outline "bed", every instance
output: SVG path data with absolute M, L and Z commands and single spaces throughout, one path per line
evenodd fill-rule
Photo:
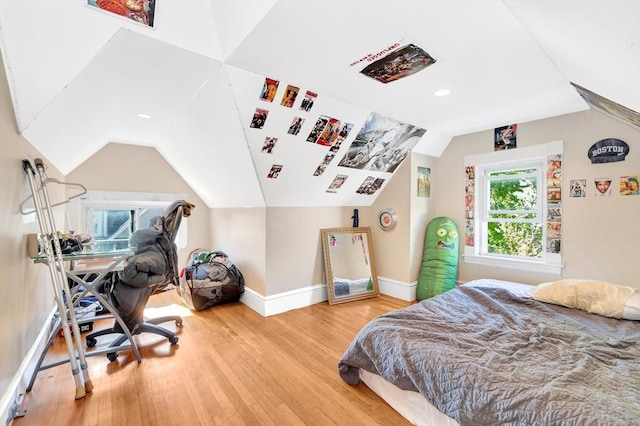
M 354 385 L 362 381 L 412 423 L 422 425 L 496 425 L 500 424 L 625 425 L 638 424 L 640 417 L 640 322 L 595 314 L 583 309 L 585 300 L 593 305 L 598 301 L 593 296 L 571 299 L 583 304 L 578 307 L 542 302 L 534 291 L 537 287 L 511 282 L 485 279 L 471 282 L 441 295 L 375 318 L 358 333 L 338 363 L 339 374 L 346 383 Z M 626 304 L 616 311 L 618 316 L 640 319 L 640 293 L 632 289 L 623 296 Z

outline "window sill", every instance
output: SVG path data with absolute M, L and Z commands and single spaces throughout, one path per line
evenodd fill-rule
M 534 261 L 515 259 L 511 259 L 489 256 L 467 255 L 462 255 L 465 263 L 482 265 L 520 270 L 532 272 L 538 272 L 552 274 L 560 276 L 562 271 L 563 264 L 550 263 L 541 261 Z

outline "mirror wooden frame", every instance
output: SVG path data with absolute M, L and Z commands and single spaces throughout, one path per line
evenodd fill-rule
M 325 275 L 328 297 L 328 301 L 330 305 L 379 296 L 379 289 L 374 260 L 371 235 L 371 231 L 369 227 L 352 227 L 350 228 L 331 228 L 321 229 L 321 234 L 325 268 Z M 335 282 L 335 272 L 337 264 L 336 259 L 336 252 L 335 248 L 339 241 L 335 236 L 351 236 L 350 240 L 355 245 L 357 240 L 361 242 L 358 248 L 359 252 L 353 251 L 354 256 L 359 256 L 364 253 L 364 261 L 365 267 L 368 266 L 369 277 L 344 276 L 340 282 Z M 336 296 L 336 289 L 343 294 L 346 290 L 346 295 L 340 295 Z M 366 285 L 366 290 L 362 292 L 362 285 Z M 365 268 L 361 265 L 354 268 L 364 269 Z M 345 275 L 351 275 L 343 271 L 341 272 Z M 351 293 L 352 287 L 355 292 Z

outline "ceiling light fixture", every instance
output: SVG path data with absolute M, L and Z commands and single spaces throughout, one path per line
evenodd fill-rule
M 151 118 L 151 116 L 147 114 L 141 113 L 139 113 L 138 115 L 137 113 L 137 117 L 145 119 L 147 119 Z
M 435 92 L 434 95 L 439 97 L 449 95 L 451 91 L 448 89 L 440 89 Z

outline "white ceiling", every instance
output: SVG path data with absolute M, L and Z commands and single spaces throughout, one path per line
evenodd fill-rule
M 569 82 L 575 83 L 635 111 L 640 111 L 640 0 L 470 1 L 425 0 L 421 1 L 207 0 L 157 0 L 154 29 L 88 6 L 86 0 L 0 0 L 0 44 L 20 132 L 66 175 L 109 142 L 154 146 L 210 207 L 264 206 L 371 205 L 375 196 L 354 193 L 367 176 L 391 178 L 392 174 L 340 168 L 337 163 L 371 112 L 428 130 L 413 151 L 438 156 L 453 136 L 583 110 L 589 108 Z M 437 59 L 437 63 L 409 77 L 383 85 L 358 73 L 363 65 L 349 65 L 396 42 L 413 42 Z M 321 113 L 354 124 L 354 129 L 323 176 L 312 176 L 327 150 L 303 140 Z M 318 93 L 318 99 L 310 113 L 282 107 L 277 102 L 287 84 Z M 266 76 L 281 81 L 274 104 L 267 104 L 257 98 Z M 268 108 L 271 112 L 263 130 L 248 127 L 255 108 Z M 298 138 L 285 133 L 294 115 L 307 119 Z M 266 135 L 280 139 L 273 156 L 259 152 Z M 337 194 L 325 191 L 337 173 L 350 175 Z M 285 165 L 278 179 L 265 178 L 272 163 Z M 433 93 L 442 87 L 452 90 L 448 97 L 433 97 Z M 152 119 L 139 119 L 137 113 L 150 114 Z

